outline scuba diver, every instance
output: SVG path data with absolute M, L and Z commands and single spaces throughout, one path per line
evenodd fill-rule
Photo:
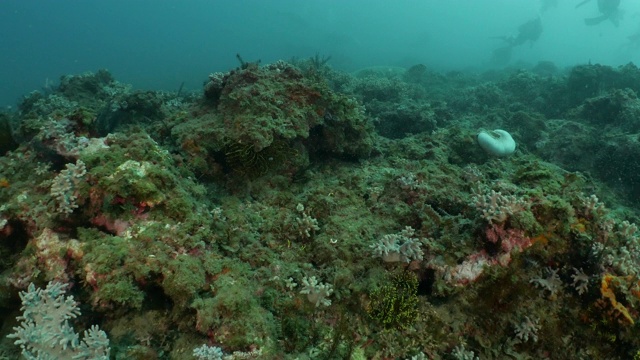
M 584 20 L 587 26 L 593 26 L 599 24 L 604 21 L 608 19 L 616 26 L 618 26 L 622 15 L 622 13 L 619 8 L 620 0 L 597 0 L 598 9 L 601 15 L 593 18 L 588 18 Z M 585 0 L 576 5 L 576 8 L 580 7 L 592 0 Z
M 493 37 L 495 38 L 504 40 L 506 42 L 506 46 L 510 47 L 514 47 L 519 46 L 527 42 L 531 45 L 538 40 L 543 30 L 541 20 L 539 16 L 522 24 L 518 28 L 518 34 L 515 36 L 511 36 Z
M 532 47 L 534 42 L 538 40 L 543 30 L 541 21 L 540 16 L 519 26 L 518 30 L 518 34 L 513 41 L 512 46 L 518 46 L 523 44 L 528 41 Z
M 503 46 L 494 50 L 492 56 L 491 62 L 495 65 L 505 65 L 510 61 L 513 48 L 524 44 L 528 42 L 532 46 L 534 42 L 538 40 L 543 31 L 542 24 L 540 17 L 538 17 L 521 24 L 518 28 L 518 34 L 515 36 L 510 36 L 492 37 L 503 40 L 506 44 Z

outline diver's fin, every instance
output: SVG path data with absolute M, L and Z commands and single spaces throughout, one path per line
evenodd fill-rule
M 577 8 L 578 8 L 585 4 L 589 2 L 591 0 L 585 0 L 581 2 L 574 7 Z
M 504 41 L 504 42 L 506 45 L 507 46 L 512 46 L 516 45 L 515 42 L 516 39 L 512 36 L 493 36 L 489 38 L 492 39 L 496 39 Z
M 514 37 L 512 36 L 492 36 L 488 38 L 492 39 L 501 40 L 508 44 L 510 44 L 514 41 Z
M 623 13 L 620 11 L 615 12 L 617 13 L 612 14 L 609 18 L 609 19 L 613 24 L 616 28 L 617 27 L 620 25 L 620 21 L 622 18 Z
M 607 15 L 603 15 L 598 17 L 592 18 L 588 18 L 584 20 L 585 24 L 588 26 L 593 26 L 598 24 L 605 20 L 606 20 L 610 17 Z

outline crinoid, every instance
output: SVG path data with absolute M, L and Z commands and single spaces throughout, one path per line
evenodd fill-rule
M 386 328 L 403 328 L 411 325 L 416 318 L 418 301 L 417 292 L 418 282 L 417 278 L 413 273 L 407 272 L 403 272 L 395 275 L 384 285 L 370 293 L 370 302 L 367 310 L 371 319 Z
M 269 146 L 257 152 L 252 144 L 246 144 L 235 142 L 230 143 L 224 148 L 225 161 L 227 166 L 230 171 L 239 175 L 251 178 L 255 178 L 280 169 L 301 166 L 301 152 L 297 150 L 285 140 L 276 140 Z

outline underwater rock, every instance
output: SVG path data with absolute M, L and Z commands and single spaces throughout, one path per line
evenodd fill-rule
M 293 174 L 309 165 L 310 158 L 319 159 L 328 155 L 349 160 L 368 157 L 373 148 L 375 133 L 362 105 L 353 97 L 333 92 L 326 82 L 313 76 L 307 76 L 296 67 L 283 61 L 263 66 L 253 64 L 225 73 L 212 74 L 204 89 L 205 106 L 198 109 L 199 115 L 176 126 L 172 131 L 183 149 L 205 164 L 202 169 L 220 164 L 229 171 L 246 176 L 260 176 L 270 172 Z
M 0 114 L 0 154 L 4 154 L 7 151 L 9 151 L 14 149 L 19 145 L 14 141 L 10 124 L 10 117 L 6 114 Z

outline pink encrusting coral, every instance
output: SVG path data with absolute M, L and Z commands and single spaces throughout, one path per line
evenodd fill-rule
M 491 243 L 499 246 L 499 250 L 491 255 L 485 249 L 467 256 L 462 263 L 450 268 L 440 269 L 443 273 L 443 277 L 449 282 L 456 285 L 466 285 L 478 279 L 489 266 L 508 266 L 511 261 L 513 255 L 522 252 L 533 244 L 532 239 L 524 235 L 524 230 L 518 229 L 505 229 L 504 225 L 490 224 L 486 230 L 486 240 Z
M 498 224 L 491 224 L 485 231 L 486 240 L 499 246 L 502 260 L 501 264 L 506 265 L 510 260 L 503 258 L 509 256 L 513 251 L 520 252 L 532 245 L 532 241 L 530 237 L 525 236 L 525 231 L 521 229 L 506 229 L 504 224 L 496 225 Z

